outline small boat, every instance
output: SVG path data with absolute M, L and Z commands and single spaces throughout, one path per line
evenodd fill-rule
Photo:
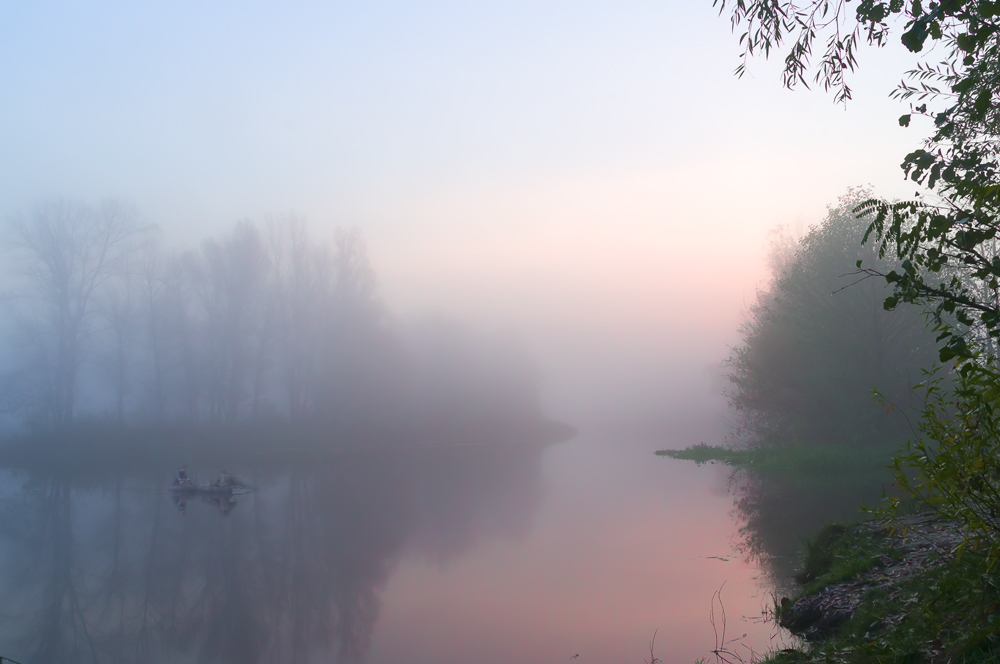
M 186 494 L 200 494 L 229 495 L 249 492 L 254 488 L 240 483 L 236 483 L 224 486 L 220 486 L 215 484 L 196 484 L 192 482 L 174 483 L 169 487 L 169 491 L 173 493 Z

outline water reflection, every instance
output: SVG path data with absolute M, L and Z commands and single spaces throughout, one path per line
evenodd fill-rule
M 360 661 L 368 651 L 380 612 L 380 595 L 404 549 L 445 561 L 485 537 L 524 533 L 542 496 L 539 463 L 544 446 L 522 445 L 346 454 L 325 460 L 301 459 L 280 465 L 252 461 L 233 471 L 260 489 L 237 497 L 193 497 L 180 502 L 164 490 L 173 468 L 148 467 L 90 477 L 7 471 L 0 518 L 0 591 L 5 599 L 0 622 L 1 651 L 29 662 L 269 662 Z
M 826 524 L 832 522 L 853 522 L 866 518 L 867 514 L 860 509 L 862 505 L 877 506 L 880 502 L 883 490 L 891 488 L 893 478 L 887 468 L 858 473 L 830 472 L 819 474 L 767 474 L 745 469 L 729 470 L 728 489 L 734 499 L 734 516 L 739 525 L 740 550 L 750 560 L 769 571 L 778 590 L 788 593 L 794 590 L 793 576 L 800 561 L 804 542 L 815 535 Z

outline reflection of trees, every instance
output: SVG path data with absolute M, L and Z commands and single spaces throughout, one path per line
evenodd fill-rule
M 201 501 L 194 501 L 180 515 L 168 496 L 156 489 L 161 472 L 97 482 L 28 478 L 19 494 L 5 499 L 0 529 L 0 589 L 7 605 L 0 619 L 0 652 L 34 662 L 311 662 L 335 657 L 347 663 L 365 658 L 380 611 L 380 595 L 401 553 L 408 545 L 439 559 L 448 559 L 484 536 L 516 534 L 525 528 L 538 499 L 540 447 L 511 447 L 348 454 L 330 461 L 291 463 L 279 468 L 249 465 L 242 469 L 262 490 L 240 497 L 241 506 L 224 515 Z
M 47 521 L 49 538 L 43 537 L 40 542 L 38 562 L 50 568 L 48 588 L 43 593 L 41 610 L 38 648 L 32 659 L 39 662 L 56 662 L 77 660 L 84 641 L 93 650 L 93 644 L 81 611 L 79 595 L 75 586 L 72 571 L 71 495 L 68 483 L 54 482 L 46 488 L 41 504 L 43 523 Z M 44 545 L 47 538 L 51 543 L 50 547 Z
M 86 616 L 87 585 L 74 564 L 75 550 L 72 530 L 73 508 L 70 482 L 63 479 L 46 478 L 27 485 L 22 496 L 7 499 L 3 506 L 2 530 L 0 534 L 6 540 L 16 544 L 5 551 L 5 556 L 20 573 L 4 575 L 7 583 L 4 595 L 4 615 L 16 626 L 12 631 L 17 635 L 13 646 L 30 661 L 42 663 L 93 660 L 96 647 L 95 639 Z
M 858 477 L 847 477 L 831 473 L 823 477 L 810 475 L 766 474 L 739 468 L 730 473 L 729 490 L 734 497 L 735 514 L 739 521 L 740 548 L 743 554 L 769 570 L 780 588 L 786 586 L 797 564 L 804 540 L 815 535 L 822 526 L 832 521 L 855 521 L 863 517 L 859 505 L 876 505 L 884 488 L 892 480 L 888 474 L 873 473 Z

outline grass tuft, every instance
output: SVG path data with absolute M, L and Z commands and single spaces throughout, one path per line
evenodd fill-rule
M 694 461 L 698 465 L 709 463 L 721 463 L 732 467 L 749 469 L 766 476 L 776 476 L 812 485 L 817 481 L 853 485 L 891 478 L 887 467 L 891 462 L 894 448 L 886 446 L 864 447 L 801 444 L 769 445 L 745 449 L 709 445 L 701 443 L 681 450 L 658 450 L 654 454 L 674 459 Z

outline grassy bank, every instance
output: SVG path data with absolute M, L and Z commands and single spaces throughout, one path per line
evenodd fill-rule
M 680 450 L 659 450 L 654 454 L 670 458 L 692 461 L 699 465 L 707 463 L 720 463 L 736 468 L 748 469 L 765 476 L 779 477 L 811 483 L 822 481 L 853 484 L 890 478 L 886 468 L 891 461 L 896 448 L 892 446 L 867 446 L 863 447 L 801 444 L 771 445 L 742 449 L 707 445 L 703 443 Z
M 956 551 L 964 536 L 959 526 L 920 512 L 898 517 L 894 525 L 880 521 L 829 524 L 821 529 L 814 519 L 830 512 L 832 502 L 839 500 L 850 505 L 878 503 L 864 497 L 863 487 L 870 485 L 891 489 L 892 475 L 886 468 L 895 450 L 890 446 L 865 448 L 795 445 L 740 449 L 698 445 L 682 450 L 661 450 L 657 455 L 699 463 L 722 463 L 754 478 L 737 496 L 737 510 L 746 523 L 740 532 L 772 555 L 789 547 L 776 533 L 797 533 L 801 555 L 795 577 L 796 587 L 775 603 L 774 620 L 803 638 L 802 647 L 768 654 L 762 661 L 775 664 L 945 662 L 1000 663 L 1000 564 L 990 571 L 976 550 Z M 845 513 L 843 517 L 850 521 L 862 515 Z M 803 511 L 809 518 L 795 519 Z
M 894 530 L 881 523 L 864 523 L 851 526 L 828 526 L 806 548 L 803 571 L 799 578 L 803 593 L 794 600 L 784 598 L 775 606 L 778 622 L 809 639 L 804 647 L 770 654 L 764 661 L 779 664 L 833 662 L 1000 662 L 1000 572 L 986 570 L 981 557 L 971 550 L 957 556 L 953 553 L 960 536 L 957 527 L 923 515 L 904 519 Z

